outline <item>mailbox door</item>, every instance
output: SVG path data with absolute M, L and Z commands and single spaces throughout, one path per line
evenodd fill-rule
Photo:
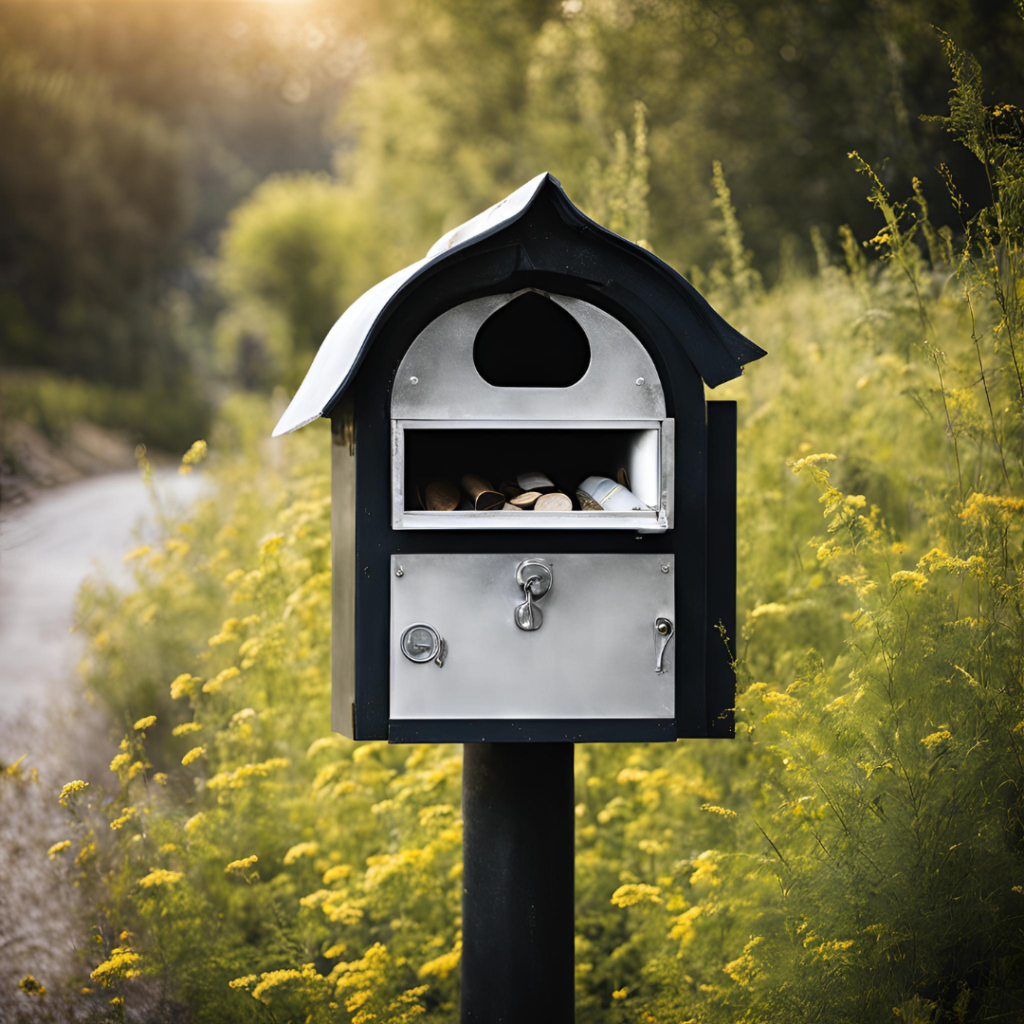
M 392 556 L 391 593 L 390 719 L 505 719 L 672 719 L 675 711 L 675 651 L 674 557 L 666 554 L 556 554 L 524 550 L 521 554 L 410 554 Z M 541 559 L 552 568 L 552 588 L 535 603 L 543 618 L 539 628 L 526 630 L 517 625 L 516 610 L 526 599 L 516 569 L 527 559 Z M 412 660 L 403 652 L 402 635 L 417 623 L 430 627 L 445 643 L 430 660 Z M 427 658 L 427 644 L 421 642 L 412 653 Z

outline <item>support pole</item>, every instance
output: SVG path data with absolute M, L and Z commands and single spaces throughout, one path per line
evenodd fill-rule
M 464 745 L 463 792 L 464 837 L 462 991 L 461 1024 L 516 1024 L 542 1020 L 547 1024 L 572 1024 L 574 1017 L 574 816 L 573 745 L 569 743 L 481 743 Z

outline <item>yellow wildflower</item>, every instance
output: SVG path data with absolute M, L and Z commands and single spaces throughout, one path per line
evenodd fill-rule
M 285 865 L 290 865 L 302 857 L 315 855 L 319 850 L 319 844 L 314 841 L 306 841 L 295 845 L 290 848 L 285 855 L 283 861 Z
M 818 465 L 825 462 L 837 461 L 837 456 L 831 453 L 819 453 L 806 456 L 790 464 L 793 471 L 797 471 L 808 466 Z
M 225 868 L 225 873 L 243 873 L 255 865 L 258 861 L 258 855 L 251 855 L 244 858 L 232 861 Z
M 199 682 L 198 678 L 193 676 L 189 673 L 182 673 L 174 679 L 170 685 L 170 696 L 174 699 L 178 699 L 184 696 L 194 696 L 196 691 L 195 684 Z
M 662 903 L 660 887 L 639 883 L 637 884 L 625 884 L 616 889 L 611 898 L 612 904 L 621 908 L 629 907 L 643 903 Z
M 735 818 L 738 814 L 730 809 L 708 803 L 703 803 L 700 808 L 702 811 L 719 815 L 726 818 Z
M 151 868 L 150 873 L 139 880 L 139 885 L 143 888 L 152 888 L 161 886 L 174 884 L 180 881 L 184 876 L 182 872 L 175 871 L 159 868 Z
M 182 757 L 181 761 L 182 765 L 187 766 L 206 754 L 206 746 L 198 746 L 191 749 Z
M 122 980 L 138 977 L 140 973 L 138 965 L 143 958 L 128 946 L 113 948 L 108 959 L 91 972 L 90 976 L 93 981 L 98 981 L 105 987 Z
M 81 780 L 73 780 L 63 786 L 58 800 L 61 805 L 66 807 L 70 806 L 70 801 L 72 797 L 86 789 L 89 784 Z
M 157 716 L 153 715 L 149 715 L 139 719 L 134 724 L 133 728 L 137 731 L 143 731 L 153 726 L 157 720 Z
M 33 996 L 40 997 L 46 994 L 46 988 L 33 977 L 30 973 L 20 980 L 18 984 L 19 989 L 29 996 Z
M 114 757 L 110 763 L 109 769 L 113 772 L 117 772 L 126 767 L 131 761 L 131 756 L 130 752 L 123 751 Z
M 203 693 L 213 693 L 218 691 L 223 685 L 227 681 L 240 675 L 240 671 L 237 666 L 232 666 L 223 670 L 215 677 L 209 680 L 203 684 L 202 689 Z
M 923 573 L 916 571 L 901 570 L 892 574 L 891 581 L 896 587 L 902 584 L 909 584 L 918 590 L 922 589 L 928 582 L 927 578 Z
M 627 998 L 628 992 L 628 988 L 624 987 L 623 988 L 613 991 L 612 996 L 613 1000 L 623 1000 Z
M 121 816 L 110 822 L 110 828 L 114 830 L 119 830 L 136 814 L 136 809 L 133 805 L 132 807 L 123 807 Z
M 59 854 L 70 848 L 71 844 L 71 840 L 64 840 L 56 843 L 51 846 L 48 851 L 48 858 L 53 859 Z
M 150 545 L 143 545 L 136 548 L 124 556 L 124 560 L 126 563 L 143 557 L 150 553 L 152 549 Z
M 946 725 L 940 727 L 937 731 L 923 738 L 921 741 L 929 750 L 933 750 L 942 744 L 952 739 L 952 733 Z
M 175 726 L 172 730 L 172 735 L 178 737 L 196 732 L 201 731 L 202 727 L 200 723 L 193 721 L 188 721 Z

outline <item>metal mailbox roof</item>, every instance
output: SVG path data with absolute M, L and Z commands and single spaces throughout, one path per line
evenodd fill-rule
M 374 330 L 391 305 L 401 299 L 401 293 L 426 270 L 490 236 L 520 218 L 547 186 L 556 189 L 567 213 L 580 224 L 633 251 L 651 264 L 653 272 L 670 275 L 680 301 L 688 306 L 720 349 L 715 360 L 701 359 L 700 353 L 686 349 L 705 381 L 712 387 L 742 374 L 742 366 L 766 353 L 729 325 L 683 277 L 650 252 L 623 239 L 587 218 L 567 197 L 556 179 L 546 172 L 538 175 L 498 203 L 439 238 L 424 257 L 376 284 L 352 303 L 335 323 L 321 345 L 303 381 L 273 432 L 274 438 L 298 429 L 321 417 L 349 385 L 373 336 Z

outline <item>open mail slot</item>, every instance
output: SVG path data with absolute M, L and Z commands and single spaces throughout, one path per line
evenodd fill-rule
M 668 529 L 671 521 L 673 423 L 668 420 L 641 422 L 592 421 L 571 426 L 555 423 L 511 421 L 478 423 L 471 429 L 461 422 L 427 421 L 395 421 L 393 525 L 398 529 L 612 529 L 653 531 Z M 462 481 L 468 475 L 495 488 L 490 508 L 476 508 Z M 540 493 L 565 495 L 572 508 L 549 511 L 537 508 L 528 496 Z M 615 481 L 619 486 L 606 488 L 593 498 L 585 487 L 593 480 Z M 613 498 L 633 496 L 630 500 L 613 501 L 605 496 L 614 489 Z
M 735 574 L 735 404 L 705 401 L 705 388 L 733 378 L 763 352 L 727 324 L 683 278 L 649 252 L 607 231 L 580 214 L 553 179 L 544 174 L 437 243 L 426 258 L 375 286 L 348 309 L 333 328 L 275 433 L 289 432 L 324 414 L 332 421 L 332 725 L 352 738 L 397 742 L 648 741 L 690 736 L 730 736 L 732 731 Z

